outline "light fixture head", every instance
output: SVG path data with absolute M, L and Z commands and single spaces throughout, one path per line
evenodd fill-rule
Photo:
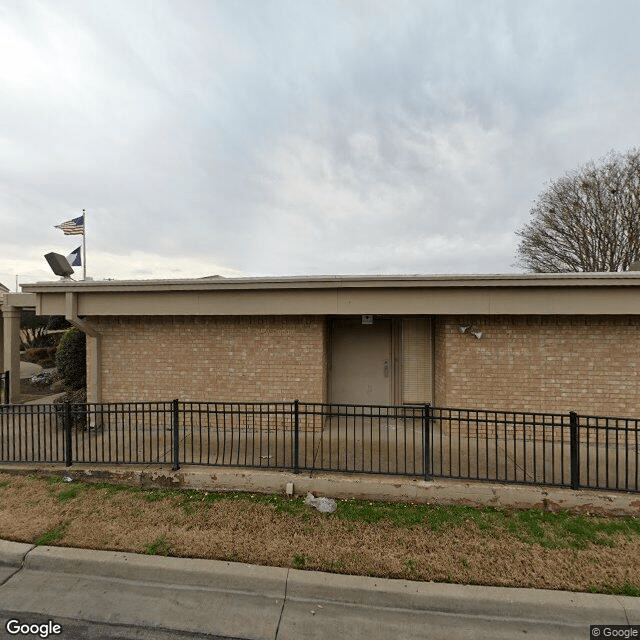
M 460 325 L 459 327 L 459 331 L 462 333 L 466 333 L 471 326 L 472 325 Z
M 54 274 L 68 279 L 74 272 L 74 270 L 69 263 L 66 257 L 60 254 L 50 252 L 44 256 L 48 263 Z
M 477 332 L 473 332 L 473 334 L 477 339 L 481 339 L 483 335 L 483 332 L 479 331 L 475 331 Z

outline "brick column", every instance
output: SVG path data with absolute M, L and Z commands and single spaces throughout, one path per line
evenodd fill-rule
M 87 393 L 87 402 L 92 403 L 98 403 L 102 402 L 102 389 L 101 372 L 100 349 L 100 335 L 91 336 L 87 334 L 86 341 Z

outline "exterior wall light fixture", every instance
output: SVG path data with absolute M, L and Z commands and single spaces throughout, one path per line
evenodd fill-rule
M 482 331 L 474 330 L 474 327 L 471 325 L 459 325 L 459 329 L 460 333 L 467 333 L 474 336 L 478 339 L 481 339 L 484 335 Z

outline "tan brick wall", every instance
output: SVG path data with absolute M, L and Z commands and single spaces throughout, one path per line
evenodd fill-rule
M 106 318 L 91 318 L 101 334 L 101 350 L 102 402 L 150 401 L 177 399 L 203 401 L 290 401 L 296 399 L 312 402 L 323 402 L 326 396 L 326 343 L 325 319 L 320 317 L 138 317 Z
M 446 406 L 527 411 L 566 412 L 572 410 L 585 414 L 640 416 L 640 318 L 636 316 L 542 317 L 497 316 L 475 317 L 460 316 L 437 318 L 435 330 L 435 388 L 437 405 Z M 484 333 L 480 340 L 469 334 L 461 334 L 458 326 L 467 324 Z
M 433 322 L 434 342 L 434 351 L 433 355 L 434 363 L 434 405 L 439 406 L 448 406 L 446 384 L 447 378 L 446 343 L 447 327 L 451 321 L 447 319 L 436 317 Z

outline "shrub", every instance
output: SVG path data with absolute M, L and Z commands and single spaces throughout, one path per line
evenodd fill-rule
M 66 330 L 72 327 L 71 326 L 70 323 L 66 320 L 64 316 L 48 316 L 47 329 L 51 331 L 56 330 Z
M 24 361 L 38 364 L 45 368 L 50 368 L 56 366 L 55 358 L 56 358 L 56 347 L 48 347 L 46 348 L 31 348 L 26 350 L 23 357 Z
M 56 355 L 56 365 L 61 376 L 66 386 L 72 389 L 80 389 L 86 387 L 86 338 L 85 334 L 76 328 L 72 328 L 64 334 L 60 341 Z

